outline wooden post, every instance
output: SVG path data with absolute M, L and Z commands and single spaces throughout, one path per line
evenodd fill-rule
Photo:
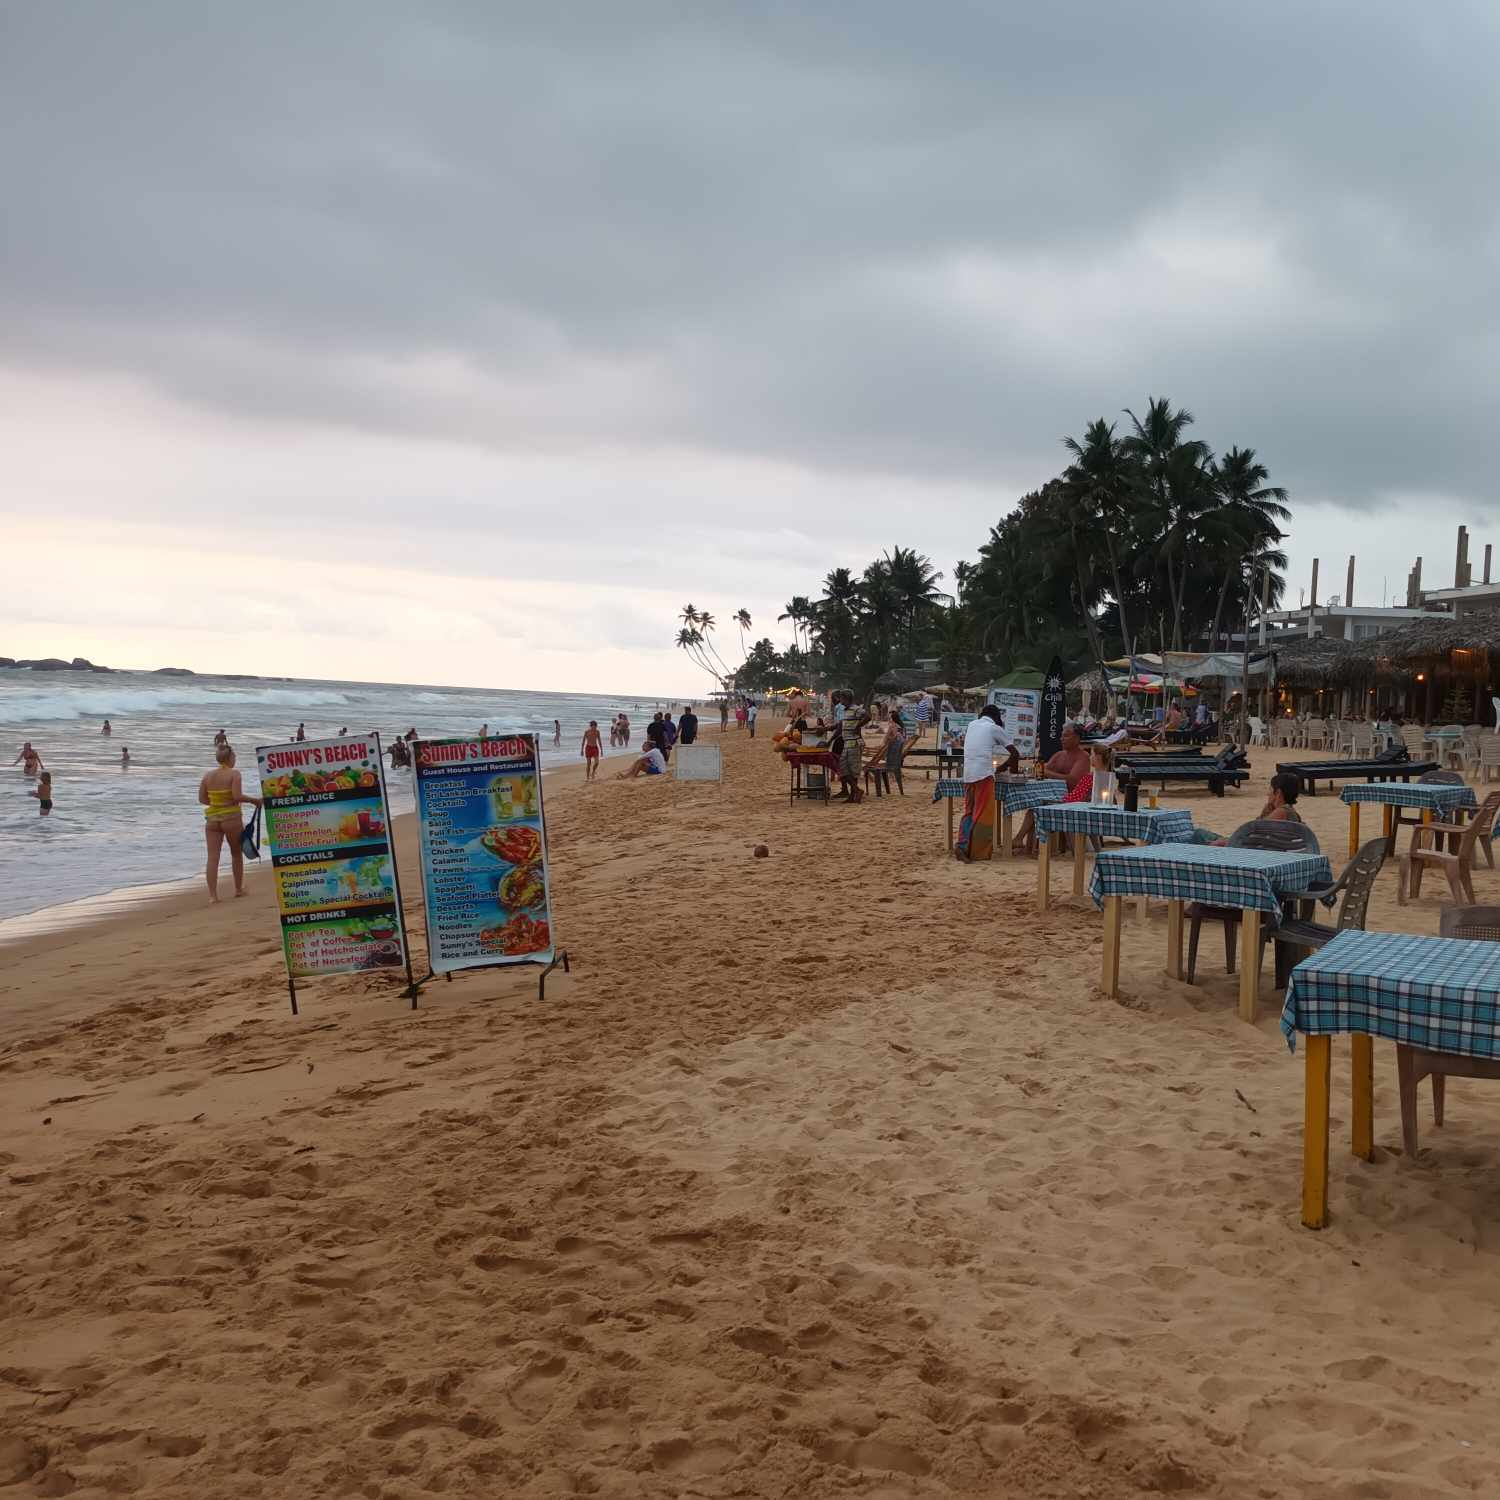
M 1331 1069 L 1331 1036 L 1304 1036 L 1305 1064 L 1303 1172 L 1301 1221 L 1305 1227 L 1318 1230 L 1326 1226 L 1327 1219 Z
M 1104 903 L 1103 948 L 1101 978 L 1101 987 L 1107 997 L 1113 998 L 1118 995 L 1118 987 L 1121 933 L 1121 923 L 1123 899 L 1118 895 L 1106 896 Z
M 1012 815 L 1008 809 L 1001 813 L 1001 842 L 1002 858 L 1008 859 L 1013 857 L 1013 836 L 1014 838 Z
M 1073 881 L 1073 895 L 1078 898 L 1085 894 L 1086 884 L 1085 880 L 1086 872 L 1087 837 L 1076 832 L 1072 836 L 1075 843 Z
M 1167 904 L 1167 975 L 1177 981 L 1183 979 L 1183 966 L 1182 943 L 1184 903 L 1179 900 L 1169 900 Z
M 1382 829 L 1385 837 L 1389 841 L 1394 830 L 1394 821 L 1396 809 L 1390 804 L 1384 804 L 1383 809 Z
M 946 796 L 945 800 L 947 812 L 947 845 L 949 854 L 953 853 L 954 843 L 954 803 L 956 799 Z
M 1045 912 L 1049 909 L 1050 897 L 1050 872 L 1051 844 L 1050 837 L 1038 831 L 1038 872 L 1037 905 L 1039 912 Z
M 991 817 L 992 826 L 991 855 L 992 859 L 996 857 L 996 850 L 999 840 L 1000 806 L 999 787 L 996 783 L 994 797 L 992 802 Z
M 1261 913 L 1258 908 L 1246 908 L 1243 915 L 1241 937 L 1242 952 L 1239 997 L 1239 1012 L 1241 1020 L 1251 1024 L 1255 1022 L 1261 963 Z
M 1356 1033 L 1351 1036 L 1351 1070 L 1352 1114 L 1351 1148 L 1354 1155 L 1366 1161 L 1373 1159 L 1373 1038 L 1369 1035 Z
M 1349 805 L 1349 857 L 1352 858 L 1357 854 L 1359 846 L 1360 814 L 1360 804 L 1352 801 Z

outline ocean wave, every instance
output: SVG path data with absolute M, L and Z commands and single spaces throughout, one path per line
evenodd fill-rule
M 92 684 L 85 690 L 61 685 L 51 690 L 0 691 L 0 723 L 23 727 L 32 723 L 77 719 L 123 718 L 147 716 L 166 708 L 201 707 L 208 710 L 239 705 L 262 705 L 307 708 L 352 704 L 352 697 L 336 690 L 316 689 L 188 686 L 158 687 Z M 217 717 L 211 711 L 204 718 Z

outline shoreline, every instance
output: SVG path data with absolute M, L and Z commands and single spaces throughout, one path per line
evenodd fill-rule
M 124 885 L 0 918 L 0 952 L 13 959 L 43 949 L 49 940 L 64 941 L 81 930 L 140 918 L 153 919 L 193 908 L 193 894 L 204 895 L 202 867 L 194 874 Z M 584 768 L 582 764 L 542 767 L 543 785 L 556 789 L 584 782 Z M 264 849 L 261 860 L 246 862 L 246 887 L 267 877 L 271 864 Z M 232 882 L 227 854 L 221 862 L 220 890 L 231 892 L 222 899 L 232 901 Z M 392 830 L 398 830 L 415 817 L 414 811 L 392 814 Z M 611 759 L 618 759 L 628 752 L 617 751 Z M 420 897 L 420 873 L 416 890 Z

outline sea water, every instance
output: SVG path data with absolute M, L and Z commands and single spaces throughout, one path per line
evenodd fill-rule
M 255 747 L 292 740 L 301 721 L 310 740 L 377 730 L 384 746 L 414 726 L 422 736 L 471 735 L 481 727 L 538 733 L 545 766 L 578 763 L 581 737 L 590 719 L 597 720 L 607 756 L 609 724 L 621 710 L 627 713 L 636 745 L 652 710 L 672 702 L 647 695 L 558 694 L 327 681 L 172 677 L 149 673 L 44 673 L 0 668 L 0 919 L 111 891 L 183 878 L 200 872 L 204 856 L 203 817 L 196 799 L 200 777 L 214 765 L 214 734 L 223 727 L 235 748 L 247 793 L 258 791 Z M 10 761 L 29 739 L 53 774 L 55 808 L 46 818 L 29 792 L 37 784 Z M 412 810 L 410 771 L 386 770 L 394 812 Z M 561 721 L 561 747 L 553 746 L 553 720 Z M 105 718 L 113 724 L 110 738 L 99 733 Z M 124 747 L 130 750 L 130 768 L 119 765 Z

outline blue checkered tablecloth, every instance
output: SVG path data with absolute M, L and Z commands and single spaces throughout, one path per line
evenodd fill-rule
M 944 798 L 962 798 L 964 794 L 964 783 L 957 779 L 939 779 L 935 785 L 931 801 L 936 802 Z
M 1410 808 L 1428 809 L 1436 813 L 1447 814 L 1459 808 L 1472 809 L 1478 807 L 1474 790 L 1466 785 L 1435 783 L 1385 783 L 1347 784 L 1341 789 L 1340 800 L 1347 804 L 1360 803 L 1374 803 Z
M 1333 883 L 1329 861 L 1320 854 L 1278 852 L 1237 847 L 1160 844 L 1151 846 L 1102 851 L 1097 854 L 1089 892 L 1097 907 L 1109 896 L 1145 896 L 1259 910 L 1274 922 L 1280 919 L 1280 897 L 1318 883 Z
M 1342 932 L 1292 970 L 1280 1025 L 1293 1051 L 1296 1034 L 1366 1033 L 1430 1050 L 1484 1058 L 1500 1058 L 1500 944 L 1375 932 Z
M 1132 813 L 1117 804 L 1065 803 L 1045 806 L 1036 811 L 1036 822 L 1039 835 L 1044 836 L 1056 832 L 1123 838 L 1146 844 L 1158 844 L 1190 841 L 1193 835 L 1192 815 L 1187 809 L 1140 809 Z
M 1013 815 L 1036 810 L 1043 806 L 1061 801 L 1067 794 L 1067 784 L 1060 780 L 1029 779 L 1024 781 L 1004 780 L 997 778 L 997 792 L 1001 805 L 1001 812 Z

